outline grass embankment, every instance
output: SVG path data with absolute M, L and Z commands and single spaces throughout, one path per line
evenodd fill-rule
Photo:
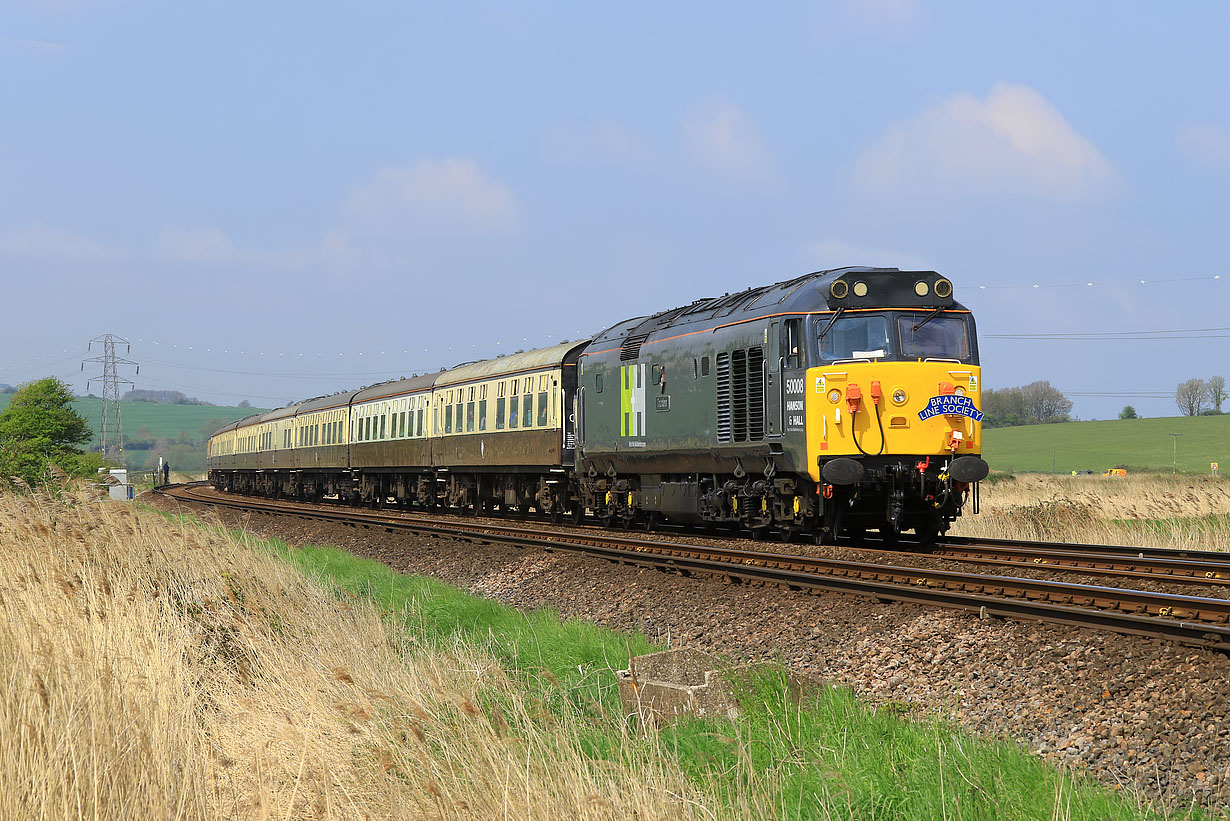
M 993 474 L 981 487 L 981 514 L 962 516 L 951 530 L 953 535 L 1166 547 L 1206 550 L 1230 550 L 1230 480 L 1220 477 L 1130 473 L 1126 478 L 1036 474 Z
M 842 690 L 821 689 L 800 708 L 771 675 L 750 684 L 739 721 L 692 722 L 644 735 L 622 716 L 612 671 L 648 646 L 645 640 L 537 613 L 526 615 L 325 547 L 293 550 L 122 505 L 3 496 L 0 505 L 0 818 L 390 817 L 551 818 L 1148 818 L 1129 801 L 1047 767 L 1010 746 L 972 742 L 941 723 L 911 724 L 861 706 Z
M 1158 418 L 1079 422 L 984 429 L 983 455 L 995 469 L 1003 471 L 1069 473 L 1073 470 L 1094 470 L 1100 473 L 1107 468 L 1126 465 L 1131 470 L 1173 471 L 1196 475 L 1210 475 L 1210 462 L 1218 462 L 1223 474 L 1230 473 L 1230 413 L 1216 416 Z M 1180 434 L 1177 441 L 1169 434 Z

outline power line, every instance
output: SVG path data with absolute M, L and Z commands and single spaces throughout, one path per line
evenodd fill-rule
M 1222 279 L 1221 274 L 1196 276 L 1168 278 L 1144 278 L 1138 279 L 1134 282 L 1114 281 L 1077 281 L 1065 283 L 1039 283 L 996 285 L 978 285 L 977 289 L 982 291 L 997 290 L 1037 290 L 1057 288 L 1094 288 L 1119 287 L 1135 285 L 1146 286 L 1181 282 L 1218 281 Z

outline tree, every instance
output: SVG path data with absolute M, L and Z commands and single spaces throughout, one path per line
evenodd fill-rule
M 1120 413 L 1118 418 L 1121 420 L 1134 419 L 1138 418 L 1137 412 L 1133 406 L 1127 404 Z
M 1230 396 L 1227 392 L 1224 377 L 1220 376 L 1213 376 L 1206 382 L 1206 393 L 1210 408 L 1221 414 L 1221 406 Z
M 200 426 L 199 431 L 203 440 L 208 438 L 227 425 L 235 420 L 224 417 L 215 417 L 206 421 Z
M 1202 412 L 1207 396 L 1207 387 L 1204 379 L 1194 378 L 1181 383 L 1176 387 L 1175 402 L 1184 416 L 1198 416 Z
M 93 470 L 102 460 L 85 458 L 80 446 L 90 441 L 92 434 L 85 419 L 71 407 L 73 396 L 67 385 L 55 378 L 47 378 L 21 385 L 0 417 L 0 480 L 18 477 L 32 486 L 42 483 L 48 476 L 48 464 L 54 464 L 71 474 L 82 475 Z
M 1039 423 L 1068 421 L 1073 403 L 1047 381 L 1038 381 L 1021 387 L 1024 403 L 1025 413 L 1032 422 Z
M 1038 381 L 1025 386 L 1000 389 L 985 389 L 982 394 L 982 409 L 985 415 L 984 425 L 988 427 L 998 427 L 1067 421 L 1073 403 L 1047 381 Z

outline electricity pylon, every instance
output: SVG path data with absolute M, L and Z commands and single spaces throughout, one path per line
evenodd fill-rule
M 119 377 L 118 367 L 122 365 L 136 366 L 136 373 L 139 374 L 139 365 L 135 362 L 117 357 L 116 346 L 121 344 L 126 346 L 126 353 L 130 352 L 129 342 L 112 334 L 106 334 L 90 341 L 88 349 L 92 350 L 93 344 L 100 344 L 103 349 L 103 356 L 82 360 L 82 371 L 86 363 L 102 364 L 102 374 L 90 377 L 85 385 L 88 392 L 91 381 L 102 381 L 102 416 L 100 434 L 103 458 L 118 464 L 123 464 L 123 443 L 120 398 L 120 384 L 134 386 L 133 381 Z

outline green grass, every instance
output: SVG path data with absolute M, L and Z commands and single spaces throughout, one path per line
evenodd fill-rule
M 1211 462 L 1219 462 L 1222 474 L 1230 474 L 1230 413 L 1217 416 L 1159 418 L 1081 422 L 984 429 L 983 455 L 995 470 L 1068 473 L 1074 470 L 1102 470 L 1119 465 L 1138 470 L 1172 471 L 1176 442 L 1169 434 L 1177 433 L 1177 466 L 1179 472 L 1209 475 Z
M 120 402 L 120 409 L 125 437 L 134 438 L 141 427 L 148 427 L 155 438 L 178 438 L 181 432 L 194 441 L 203 441 L 202 426 L 205 422 L 216 419 L 233 421 L 261 411 L 261 409 L 217 406 L 176 405 L 142 402 Z M 83 397 L 73 401 L 73 407 L 86 418 L 97 439 L 102 413 L 102 401 L 96 398 Z M 13 394 L 0 394 L 0 414 L 8 406 Z
M 743 773 L 745 778 L 773 778 L 780 786 L 777 799 L 781 818 L 886 819 L 920 821 L 943 818 L 982 821 L 990 819 L 1095 819 L 1208 818 L 1198 810 L 1168 814 L 1142 808 L 1131 798 L 1101 786 L 1085 775 L 1057 769 L 1011 744 L 976 740 L 939 719 L 905 721 L 892 709 L 869 709 L 844 688 L 823 688 L 799 706 L 786 697 L 785 677 L 769 673 L 751 682 L 741 699 L 745 712 L 738 720 L 693 720 L 663 731 L 683 762 L 699 778 L 717 773 Z
M 1064 773 L 1009 744 L 978 741 L 939 720 L 905 721 L 892 710 L 871 710 L 842 688 L 820 688 L 801 703 L 791 697 L 784 670 L 770 667 L 738 685 L 744 714 L 736 721 L 692 719 L 662 730 L 667 748 L 676 751 L 683 769 L 700 784 L 716 784 L 733 818 L 737 813 L 740 786 L 774 784 L 777 817 L 792 819 L 825 818 L 856 819 L 1114 819 L 1207 818 L 1197 811 L 1170 816 L 1140 808 L 1131 797 L 1115 793 L 1082 776 Z M 446 649 L 459 640 L 486 648 L 552 717 L 579 722 L 590 755 L 604 759 L 625 742 L 614 671 L 627 665 L 628 657 L 655 649 L 643 635 L 617 632 L 574 620 L 563 620 L 549 610 L 526 613 L 472 596 L 431 578 L 399 574 L 381 564 L 329 547 L 309 546 L 293 550 L 277 540 L 261 544 L 344 595 L 369 598 L 392 619 L 406 620 L 416 641 Z

